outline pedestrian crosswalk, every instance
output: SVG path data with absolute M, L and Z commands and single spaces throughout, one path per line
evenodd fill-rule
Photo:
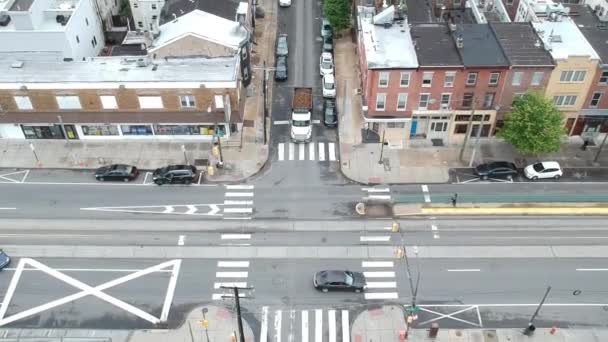
M 298 310 L 281 309 L 273 310 L 269 310 L 269 307 L 262 307 L 260 322 L 260 342 L 335 342 L 339 341 L 346 342 L 350 342 L 350 318 L 348 310 L 322 309 Z
M 364 296 L 366 300 L 393 299 L 398 299 L 397 287 L 397 283 L 395 279 L 394 262 L 392 261 L 362 261 L 362 267 L 364 270 L 364 274 L 367 283 L 367 287 Z
M 253 212 L 254 185 L 225 185 L 226 190 L 225 193 L 225 198 L 223 208 L 223 219 L 242 219 L 246 220 L 250 219 Z
M 247 281 L 250 261 L 217 261 L 216 281 L 214 284 L 214 292 L 212 295 L 212 300 L 219 300 L 230 297 L 234 298 L 235 294 L 230 288 L 236 287 L 243 288 L 247 288 Z M 239 298 L 247 296 L 244 292 L 239 293 Z
M 385 186 L 386 187 L 366 187 L 361 189 L 365 194 L 363 198 L 365 200 L 388 201 L 392 200 L 391 199 L 391 191 L 389 187 Z
M 278 161 L 337 161 L 337 147 L 335 142 L 318 142 L 316 143 L 306 143 L 302 144 L 290 143 L 279 143 L 277 147 L 277 157 Z

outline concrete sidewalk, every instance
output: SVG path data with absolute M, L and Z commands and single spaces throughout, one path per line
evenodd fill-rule
M 514 161 L 519 168 L 536 161 L 532 158 L 527 158 L 518 153 L 507 143 L 495 138 L 480 138 L 477 152 L 473 154 L 475 139 L 470 139 L 463 157 L 463 161 L 459 160 L 461 144 L 435 147 L 427 140 L 413 140 L 403 149 L 391 149 L 386 146 L 382 149 L 380 143 L 363 143 L 364 119 L 361 110 L 361 95 L 357 94 L 357 89 L 361 87 L 358 66 L 358 56 L 356 52 L 356 45 L 348 35 L 335 40 L 336 77 L 338 85 L 337 103 L 340 117 L 339 128 L 341 170 L 344 175 L 354 181 L 365 184 L 426 183 L 446 183 L 449 179 L 449 168 L 468 167 L 472 159 L 474 165 L 485 162 L 499 160 Z M 589 146 L 586 151 L 582 151 L 583 140 L 578 136 L 566 138 L 560 152 L 543 156 L 542 160 L 554 160 L 560 162 L 562 168 L 599 167 L 608 167 L 608 148 L 600 157 L 597 163 L 593 161 L 600 146 Z
M 550 328 L 538 328 L 531 337 L 522 334 L 522 330 L 514 329 L 440 329 L 436 338 L 428 338 L 428 328 L 418 328 L 414 326 L 410 329 L 407 341 L 466 342 L 583 342 L 599 342 L 608 341 L 608 329 L 557 329 L 552 333 Z M 373 310 L 364 311 L 356 317 L 351 329 L 351 341 L 356 342 L 391 342 L 400 341 L 399 333 L 406 330 L 405 313 L 402 306 L 386 305 Z

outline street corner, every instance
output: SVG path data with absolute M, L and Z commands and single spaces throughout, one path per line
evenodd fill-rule
M 406 329 L 405 311 L 401 305 L 379 305 L 377 306 L 372 306 L 367 309 L 360 312 L 355 318 L 352 324 L 352 338 L 353 342 L 379 341 L 393 341 L 398 339 L 400 332 Z

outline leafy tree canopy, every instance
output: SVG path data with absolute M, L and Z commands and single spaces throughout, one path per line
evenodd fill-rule
M 516 150 L 525 155 L 540 156 L 538 155 L 559 151 L 561 144 L 561 140 L 565 134 L 562 114 L 556 107 L 551 100 L 544 98 L 542 94 L 534 93 L 526 93 L 514 101 L 512 111 L 506 116 L 504 125 L 496 135 L 511 143 Z
M 325 17 L 327 17 L 331 24 L 334 32 L 338 32 L 351 26 L 351 0 L 325 0 L 324 9 Z

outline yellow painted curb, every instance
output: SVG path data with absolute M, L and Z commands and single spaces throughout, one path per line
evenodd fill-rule
M 443 207 L 439 208 L 421 208 L 421 213 L 425 215 L 608 215 L 608 207 L 524 207 L 487 207 L 483 208 L 467 207 Z

